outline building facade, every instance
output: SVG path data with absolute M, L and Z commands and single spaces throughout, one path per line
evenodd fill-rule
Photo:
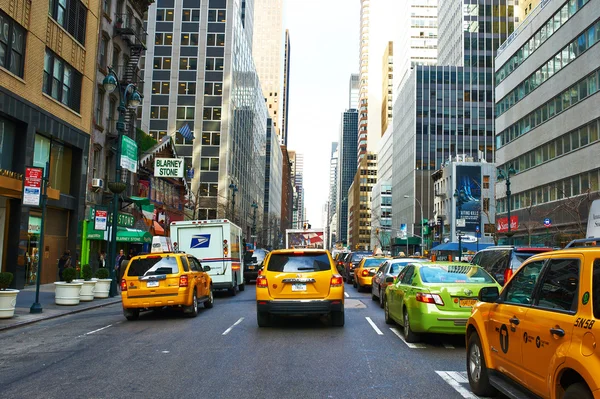
M 283 247 L 283 239 L 286 229 L 292 228 L 293 214 L 293 203 L 294 193 L 291 176 L 291 163 L 288 151 L 286 146 L 280 144 L 280 148 L 282 153 L 282 172 L 281 189 L 282 193 L 281 204 L 281 226 L 279 246 Z
M 1 47 L 0 60 L 0 135 L 2 143 L 0 150 L 0 245 L 2 264 L 1 270 L 13 273 L 12 287 L 19 288 L 35 283 L 41 266 L 40 280 L 42 284 L 57 281 L 57 259 L 70 249 L 73 261 L 80 262 L 81 250 L 81 221 L 84 217 L 87 169 L 92 123 L 95 84 L 100 2 L 96 0 L 90 0 L 85 3 L 75 0 L 36 2 L 34 7 L 31 2 L 2 0 L 0 4 Z M 43 229 L 41 207 L 23 205 L 23 178 L 28 166 L 43 168 L 48 174 L 48 206 Z M 44 248 L 39 248 L 42 235 Z
M 348 242 L 348 224 L 349 198 L 348 191 L 354 180 L 357 168 L 356 161 L 356 152 L 358 129 L 359 114 L 357 110 L 353 109 L 349 109 L 342 114 L 339 144 L 338 179 L 337 201 L 337 208 L 338 218 L 337 229 L 338 235 L 337 240 L 343 242 Z
M 497 214 L 505 219 L 509 210 L 518 223 L 512 242 L 527 245 L 564 245 L 574 238 L 584 237 L 591 200 L 598 197 L 600 171 L 597 160 L 600 144 L 598 132 L 600 120 L 598 97 L 600 73 L 600 8 L 596 2 L 589 0 L 574 2 L 554 0 L 542 3 L 532 12 L 496 59 L 496 166 L 506 174 L 511 168 L 516 173 L 510 177 L 511 200 L 507 199 L 506 180 L 496 182 Z M 547 218 L 551 220 L 551 227 L 546 227 L 542 222 Z M 502 236 L 501 242 L 507 242 L 509 238 Z
M 281 148 L 279 144 L 279 138 L 275 131 L 275 126 L 269 117 L 267 124 L 267 137 L 266 154 L 265 171 L 264 204 L 261 233 L 256 235 L 261 238 L 260 243 L 267 248 L 277 248 L 279 242 L 281 227 L 283 162 L 283 156 Z
M 285 32 L 284 58 L 283 77 L 283 88 L 282 93 L 283 99 L 281 109 L 281 144 L 287 146 L 288 130 L 288 121 L 289 99 L 290 76 L 291 54 L 290 31 L 286 29 Z
M 157 139 L 170 134 L 176 141 L 178 153 L 184 158 L 192 192 L 198 203 L 202 219 L 227 218 L 240 225 L 248 239 L 253 221 L 252 202 L 258 204 L 260 210 L 264 209 L 264 185 L 267 109 L 252 57 L 253 29 L 253 1 L 217 0 L 158 0 L 148 10 L 147 27 L 149 36 L 156 38 L 148 47 L 144 68 L 149 77 L 144 87 L 142 127 Z M 188 126 L 194 137 L 186 137 L 178 132 Z M 160 93 L 152 91 L 156 87 L 161 87 Z M 172 41 L 167 40 L 169 34 L 173 34 Z
M 359 103 L 359 92 L 360 88 L 359 81 L 359 74 L 351 74 L 349 85 L 349 91 L 348 95 L 349 101 L 348 109 L 358 109 Z
M 361 160 L 354 177 L 353 183 L 347 194 L 352 200 L 353 207 L 349 209 L 348 224 L 348 230 L 353 234 L 349 235 L 349 242 L 353 249 L 360 249 L 367 250 L 371 249 L 371 204 L 373 187 L 377 182 L 377 154 L 368 152 L 366 156 Z
M 338 163 L 339 155 L 338 146 L 338 142 L 331 142 L 331 152 L 329 174 L 329 184 L 328 207 L 325 221 L 323 226 L 326 230 L 325 232 L 328 239 L 328 243 L 332 244 L 336 241 L 331 239 L 333 235 L 330 227 L 337 210 L 337 185 Z

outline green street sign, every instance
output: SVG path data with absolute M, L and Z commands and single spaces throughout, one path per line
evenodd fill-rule
M 135 223 L 135 219 L 133 215 L 128 214 L 124 213 L 118 213 L 117 225 L 123 227 L 133 227 Z M 95 209 L 108 210 L 108 208 L 103 206 L 98 206 L 96 207 L 90 207 L 90 213 L 88 216 L 89 220 L 93 221 L 95 216 Z M 109 211 L 108 224 L 110 225 L 112 222 L 112 215 Z
M 137 149 L 137 145 L 135 141 L 127 136 L 123 135 L 121 145 L 121 153 L 120 166 L 134 173 L 137 173 L 137 166 L 138 160 Z

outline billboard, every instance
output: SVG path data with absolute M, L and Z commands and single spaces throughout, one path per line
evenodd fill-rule
M 459 213 L 458 198 L 456 198 L 456 211 L 457 219 L 464 220 L 464 226 L 459 229 L 464 232 L 471 232 L 475 233 L 481 224 L 481 208 L 482 204 L 481 197 L 481 167 L 472 165 L 457 165 L 455 170 L 456 172 L 456 186 L 462 200 L 462 205 Z

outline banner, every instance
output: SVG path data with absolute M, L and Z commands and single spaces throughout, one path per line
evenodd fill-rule
M 121 145 L 121 153 L 120 166 L 134 173 L 137 173 L 138 156 L 137 153 L 137 146 L 136 142 L 127 136 L 123 135 Z
M 508 220 L 507 216 L 502 218 L 498 218 L 496 222 L 497 230 L 498 233 L 503 233 L 508 232 Z M 518 220 L 518 216 L 514 215 L 516 216 L 511 216 L 511 232 L 513 231 L 517 231 L 519 225 Z
M 461 193 L 462 205 L 459 213 L 458 200 L 456 204 L 456 219 L 463 219 L 465 224 L 463 229 L 461 225 L 461 231 L 475 233 L 477 228 L 481 225 L 481 166 L 456 165 L 456 184 L 457 190 Z

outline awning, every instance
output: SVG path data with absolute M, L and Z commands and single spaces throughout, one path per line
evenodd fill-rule
M 117 231 L 117 242 L 142 243 L 152 243 L 152 235 L 148 232 L 140 230 L 127 228 L 119 228 Z
M 466 249 L 469 251 L 475 251 L 484 249 L 495 244 L 487 243 L 472 243 L 462 242 L 461 246 L 463 250 Z M 456 242 L 449 242 L 447 243 L 441 244 L 431 248 L 431 251 L 459 251 L 459 244 Z
M 130 201 L 141 207 L 143 206 L 141 205 L 149 205 L 150 203 L 150 202 L 149 198 L 145 197 L 142 197 L 133 196 L 129 197 Z
M 155 221 L 153 221 L 154 233 L 155 237 L 157 235 L 164 236 L 165 234 L 164 228 L 157 222 Z

